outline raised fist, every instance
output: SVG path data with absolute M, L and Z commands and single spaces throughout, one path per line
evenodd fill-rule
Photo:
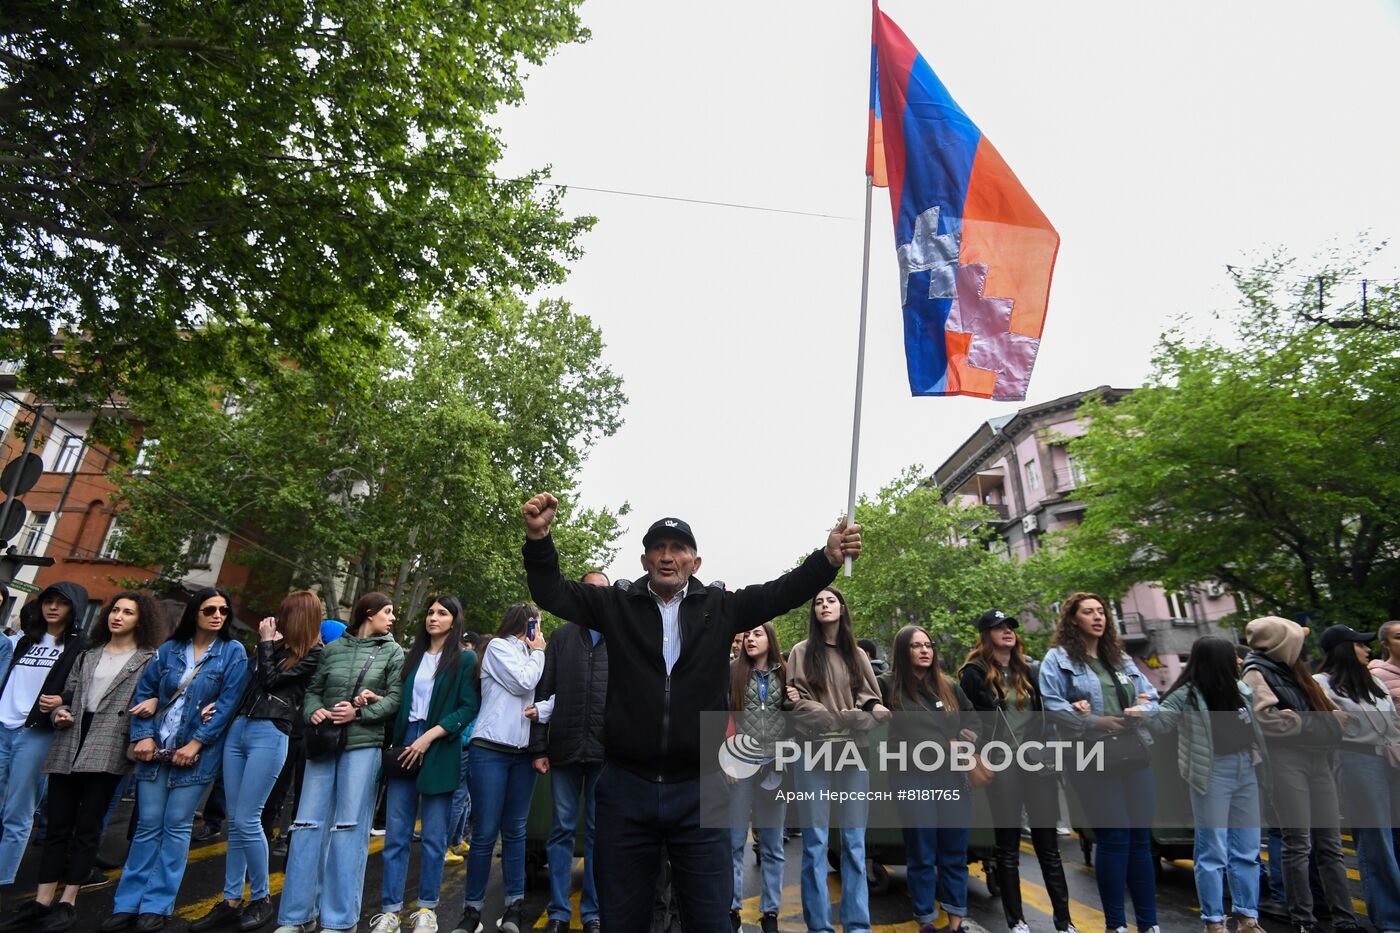
M 558 501 L 554 495 L 547 493 L 538 493 L 522 505 L 522 512 L 525 518 L 527 538 L 539 541 L 548 535 L 558 507 Z

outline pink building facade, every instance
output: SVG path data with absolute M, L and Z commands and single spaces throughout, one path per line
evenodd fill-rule
M 1075 498 L 1075 490 L 1086 477 L 1067 449 L 1069 441 L 1083 434 L 1085 423 L 1077 414 L 1084 398 L 1094 394 L 1116 403 L 1132 390 L 1103 386 L 1022 409 L 984 422 L 932 476 L 947 503 L 988 504 L 998 515 L 997 525 L 1008 559 L 1024 560 L 1043 546 L 1046 535 L 1081 522 L 1085 506 Z M 1161 688 L 1174 682 L 1194 641 L 1208 633 L 1235 637 L 1217 622 L 1237 609 L 1232 593 L 1210 581 L 1172 593 L 1149 581 L 1134 585 L 1113 607 L 1128 647 L 1148 677 Z

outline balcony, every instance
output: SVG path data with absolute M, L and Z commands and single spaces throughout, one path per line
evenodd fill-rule
M 1005 522 L 1010 520 L 1010 509 L 1008 504 L 1004 503 L 983 503 L 984 507 L 989 509 L 994 513 L 996 521 Z

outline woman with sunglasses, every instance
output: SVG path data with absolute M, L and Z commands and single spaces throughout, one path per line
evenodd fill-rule
M 140 933 L 161 930 L 171 912 L 186 867 L 195 808 L 222 766 L 222 743 L 249 678 L 246 650 L 231 638 L 232 604 L 226 591 L 210 587 L 195 593 L 175 630 L 144 671 L 135 691 L 131 735 L 136 766 L 138 824 L 116 893 L 112 915 L 100 927 L 107 933 L 134 927 Z M 211 703 L 215 709 L 207 722 L 203 720 L 202 710 Z
M 471 845 L 468 852 L 464 910 L 459 927 L 467 933 L 482 933 L 481 914 L 497 838 L 501 838 L 505 909 L 496 926 L 503 933 L 520 933 L 523 925 L 525 827 L 537 775 L 528 749 L 531 723 L 525 710 L 533 705 L 535 688 L 543 673 L 545 641 L 539 623 L 539 610 L 526 602 L 509 606 L 497 631 L 486 640 L 475 670 L 479 686 L 480 706 L 473 729 L 468 771 L 469 792 L 472 803 Z

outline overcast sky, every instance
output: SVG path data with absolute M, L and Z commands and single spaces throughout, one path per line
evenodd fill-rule
M 705 564 L 699 576 L 738 585 L 770 579 L 815 545 L 844 508 L 849 464 L 861 254 L 870 7 L 859 0 L 589 1 L 581 11 L 594 36 L 530 72 L 525 105 L 498 117 L 508 149 L 502 175 L 551 164 L 556 182 L 830 215 L 833 219 L 571 190 L 564 208 L 599 218 L 567 283 L 554 291 L 602 327 L 608 363 L 626 380 L 625 426 L 595 449 L 581 477 L 585 505 L 633 507 L 612 576 L 637 576 L 641 534 L 654 519 L 674 514 L 692 523 Z M 1225 264 L 1247 265 L 1277 247 L 1306 258 L 1364 231 L 1385 240 L 1400 223 L 1400 109 L 1400 0 L 1125 3 L 886 0 L 881 7 L 903 28 L 963 108 L 1001 153 L 1062 236 L 1047 322 L 1026 405 L 1102 384 L 1140 385 L 1158 334 L 1180 316 L 1233 305 Z M 934 469 L 985 419 L 1020 408 L 1020 403 L 909 397 L 888 194 L 875 190 L 869 332 L 859 489 L 871 494 L 911 463 Z M 1367 270 L 1374 278 L 1400 279 L 1398 252 L 1391 248 Z

